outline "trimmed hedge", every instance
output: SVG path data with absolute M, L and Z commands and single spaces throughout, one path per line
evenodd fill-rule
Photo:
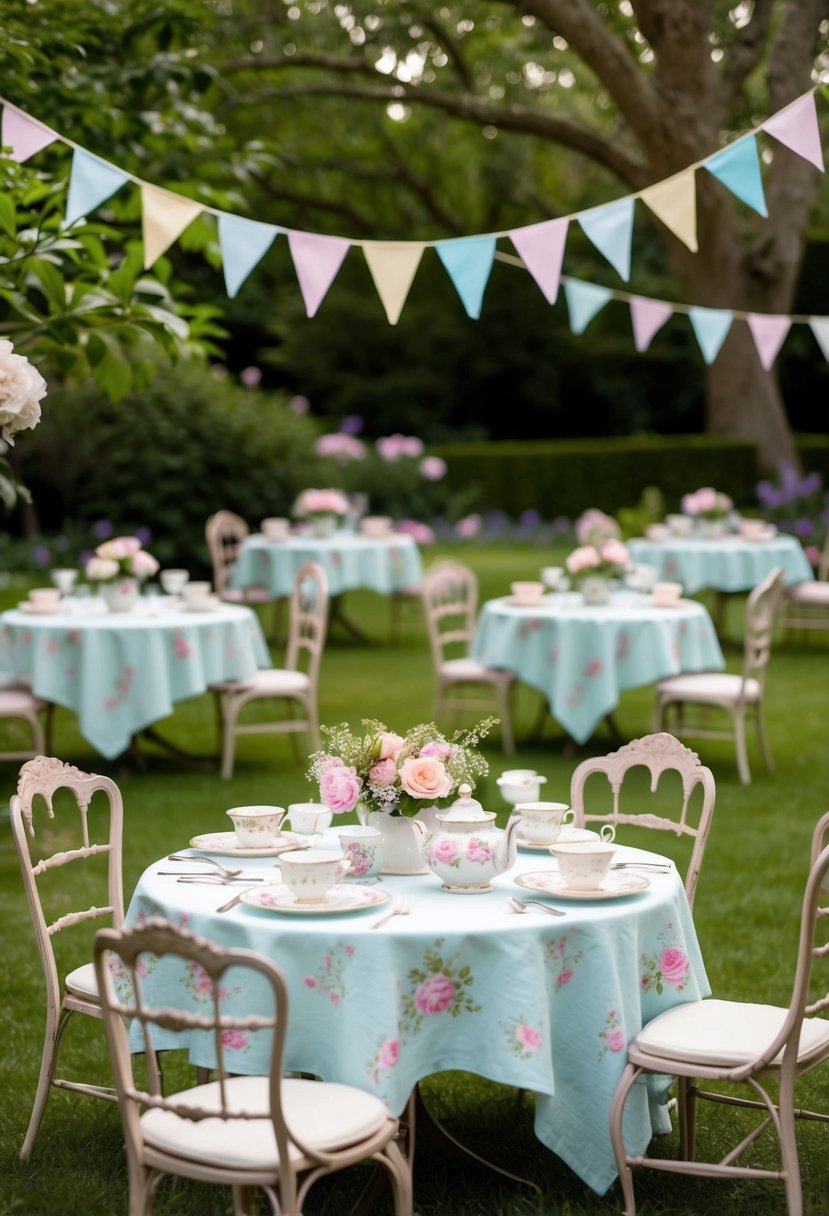
M 638 502 L 644 487 L 652 485 L 662 490 L 668 511 L 678 509 L 681 495 L 707 484 L 727 492 L 740 507 L 756 504 L 755 488 L 759 475 L 756 448 L 751 442 L 694 435 L 673 437 L 642 435 L 621 438 L 520 442 L 457 443 L 441 445 L 434 450 L 447 461 L 450 486 L 455 489 L 476 487 L 478 500 L 487 508 L 502 509 L 513 517 L 530 508 L 539 511 L 544 518 L 575 517 L 591 505 L 611 513 Z

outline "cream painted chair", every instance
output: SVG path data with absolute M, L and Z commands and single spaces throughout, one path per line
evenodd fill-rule
M 783 1181 L 787 1216 L 801 1216 L 803 1206 L 794 1121 L 800 1117 L 828 1121 L 829 1115 L 795 1108 L 795 1084 L 801 1075 L 829 1058 L 829 1019 L 819 1016 L 829 1005 L 826 975 L 814 976 L 820 962 L 825 969 L 829 950 L 825 939 L 828 908 L 821 907 L 829 864 L 829 848 L 824 848 L 812 865 L 803 897 L 799 943 L 794 982 L 788 1007 L 709 998 L 677 1006 L 657 1016 L 639 1032 L 628 1047 L 627 1062 L 611 1108 L 611 1135 L 623 1193 L 625 1216 L 636 1216 L 632 1169 L 641 1166 L 668 1172 L 723 1179 L 732 1184 L 738 1178 L 769 1178 Z M 641 1078 L 656 1074 L 679 1077 L 680 1159 L 627 1154 L 621 1124 L 628 1095 Z M 722 1157 L 704 1162 L 695 1160 L 696 1099 L 708 1099 L 758 1111 L 759 1122 Z M 771 1169 L 746 1161 L 740 1166 L 737 1162 L 767 1127 L 779 1136 L 780 1169 Z M 745 1131 L 742 1122 L 734 1121 L 735 1139 Z M 714 1083 L 713 1088 L 699 1089 L 698 1082 Z M 717 1155 L 723 1147 L 718 1138 L 714 1147 Z M 822 994 L 810 1002 L 810 991 Z M 716 1207 L 716 1193 L 712 1193 L 712 1208 Z M 769 1080 L 778 1092 L 775 1100 Z
M 123 809 L 120 791 L 111 779 L 83 772 L 56 759 L 39 756 L 21 767 L 16 795 L 10 801 L 11 825 L 46 985 L 46 1025 L 40 1074 L 26 1136 L 19 1156 L 25 1160 L 31 1155 L 52 1086 L 114 1101 L 114 1090 L 103 1086 L 58 1078 L 55 1074 L 62 1037 L 73 1012 L 101 1018 L 98 989 L 91 961 L 60 979 L 52 939 L 62 931 L 105 916 L 118 928 L 124 919 L 121 870 Z M 79 911 L 70 911 L 56 888 L 63 866 L 94 865 L 93 858 L 105 858 L 107 890 L 99 902 Z M 56 809 L 52 804 L 56 794 L 67 790 L 74 800 L 73 811 L 68 810 L 69 798 L 62 794 Z M 39 796 L 45 804 L 45 813 L 36 817 L 32 805 Z M 44 848 L 34 849 L 31 842 L 42 835 Z M 56 819 L 55 827 L 46 829 L 48 820 Z
M 233 773 L 236 739 L 240 735 L 308 732 L 314 749 L 321 747 L 319 728 L 318 695 L 319 672 L 327 629 L 329 599 L 327 577 L 320 564 L 311 562 L 303 565 L 297 573 L 290 601 L 289 635 L 284 668 L 258 670 L 250 679 L 217 683 L 210 686 L 217 699 L 218 720 L 222 743 L 221 776 L 229 779 Z M 298 719 L 290 716 L 276 720 L 239 722 L 240 714 L 252 701 L 283 701 L 289 709 L 298 704 L 302 714 Z M 300 669 L 303 662 L 307 663 L 307 670 Z
M 571 778 L 570 804 L 574 812 L 574 826 L 581 827 L 595 823 L 611 823 L 616 827 L 626 825 L 672 833 L 678 837 L 689 837 L 693 843 L 684 883 L 688 902 L 692 908 L 713 815 L 716 796 L 715 782 L 711 770 L 701 764 L 697 755 L 670 734 L 658 733 L 635 740 L 608 755 L 585 760 L 576 767 Z M 650 790 L 654 795 L 664 773 L 675 772 L 679 776 L 682 796 L 673 815 L 640 811 L 632 813 L 620 810 L 620 797 L 623 781 L 631 769 L 646 768 L 650 775 Z M 606 812 L 587 812 L 585 790 L 588 780 L 601 773 L 612 794 L 612 809 Z M 590 796 L 597 797 L 596 782 L 590 784 Z M 699 800 L 694 797 L 698 789 L 702 792 Z
M 103 1017 L 121 1113 L 129 1169 L 130 1216 L 151 1212 L 153 1191 L 164 1174 L 232 1187 L 234 1214 L 252 1212 L 257 1190 L 265 1192 L 272 1213 L 300 1216 L 309 1190 L 318 1179 L 364 1161 L 375 1161 L 387 1170 L 392 1184 L 395 1216 L 408 1216 L 412 1211 L 411 1166 L 396 1143 L 399 1125 L 379 1097 L 348 1085 L 282 1077 L 289 998 L 284 978 L 274 961 L 254 951 L 221 947 L 159 919 L 122 931 L 102 930 L 95 937 L 94 962 L 102 999 Z M 153 1045 L 161 1013 L 164 1031 L 197 1031 L 216 1054 L 214 1081 L 164 1096 Z M 165 1009 L 158 1010 L 144 993 L 144 973 L 140 963 L 146 955 L 179 957 L 200 976 L 212 997 L 195 1011 L 174 1005 L 165 991 Z M 268 1035 L 271 1042 L 269 1076 L 231 1076 L 227 1039 Z M 269 1016 L 229 1011 L 224 995 L 245 982 L 269 989 Z M 148 1079 L 146 1087 L 134 1075 L 125 1017 L 143 1034 Z M 223 981 L 232 969 L 232 985 Z
M 768 770 L 772 772 L 774 765 L 766 735 L 763 708 L 767 667 L 770 658 L 775 620 L 784 589 L 784 576 L 781 568 L 775 568 L 749 594 L 747 602 L 743 666 L 740 674 L 724 672 L 689 673 L 671 677 L 656 684 L 654 730 L 667 729 L 679 737 L 730 740 L 735 742 L 740 779 L 745 785 L 751 781 L 746 742 L 746 725 L 750 716 L 753 720 L 760 748 Z M 709 711 L 731 716 L 732 730 L 707 725 Z M 688 718 L 685 711 L 691 706 L 696 707 L 696 717 Z
M 782 625 L 787 632 L 795 629 L 806 630 L 829 630 L 829 528 L 820 558 L 816 580 L 800 582 L 785 589 L 781 617 Z
M 427 569 L 423 577 L 422 596 L 436 682 L 434 706 L 434 715 L 437 722 L 450 710 L 495 710 L 500 718 L 503 751 L 509 755 L 514 754 L 511 707 L 511 694 L 515 679 L 513 672 L 486 666 L 469 655 L 469 649 L 474 635 L 478 597 L 477 578 L 469 567 L 451 560 L 442 560 Z M 453 687 L 490 688 L 490 699 L 473 696 L 448 697 L 448 690 Z M 458 657 L 449 657 L 458 648 L 462 652 Z
M 220 510 L 208 518 L 205 528 L 205 535 L 212 566 L 214 591 L 223 601 L 231 603 L 258 604 L 269 602 L 272 598 L 265 587 L 255 587 L 240 589 L 230 588 L 229 583 L 240 547 L 250 531 L 245 519 L 228 510 Z
M 30 759 L 42 754 L 50 747 L 51 726 L 53 710 L 53 704 L 34 695 L 26 685 L 10 682 L 4 682 L 0 675 L 0 720 L 15 720 L 23 722 L 27 725 L 31 734 L 31 747 L 0 751 L 0 761 L 16 761 Z

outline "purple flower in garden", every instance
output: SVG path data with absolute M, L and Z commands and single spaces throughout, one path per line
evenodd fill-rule
M 310 409 L 310 403 L 306 396 L 300 395 L 296 395 L 291 398 L 289 405 L 292 411 L 298 414 L 303 415 L 307 414 Z
M 814 526 L 811 520 L 802 516 L 795 521 L 794 530 L 796 535 L 800 537 L 807 536 L 812 536 L 814 532 Z
M 354 435 L 358 434 L 363 430 L 364 422 L 361 416 L 353 414 L 343 418 L 340 427 L 340 432 L 347 435 Z
M 103 540 L 112 536 L 114 532 L 114 527 L 112 522 L 106 519 L 101 519 L 93 523 L 92 528 L 93 535 L 97 538 Z
M 446 475 L 447 469 L 446 463 L 442 458 L 434 456 L 424 457 L 420 464 L 420 469 L 421 473 L 426 479 L 435 481 L 440 480 Z
M 134 530 L 134 535 L 143 545 L 147 545 L 151 543 L 153 538 L 153 534 L 150 528 L 146 526 L 142 526 Z
M 534 509 L 527 509 L 520 514 L 519 521 L 520 526 L 524 528 L 533 528 L 539 525 L 541 521 L 540 513 Z
M 510 525 L 509 518 L 504 510 L 497 509 L 493 509 L 486 512 L 484 516 L 484 531 L 486 535 L 492 538 L 502 537 L 509 531 Z
M 38 544 L 33 547 L 32 554 L 33 561 L 40 566 L 44 566 L 50 563 L 51 557 L 51 553 L 48 547 L 43 544 Z
M 243 385 L 248 388 L 252 388 L 256 387 L 261 383 L 262 377 L 262 372 L 260 368 L 253 366 L 249 366 L 242 370 L 240 374 L 240 380 Z
M 821 477 L 819 473 L 813 473 L 806 476 L 800 484 L 800 494 L 805 497 L 820 492 L 822 485 Z
M 557 516 L 553 521 L 552 525 L 554 533 L 559 534 L 569 533 L 572 529 L 572 521 L 565 516 Z

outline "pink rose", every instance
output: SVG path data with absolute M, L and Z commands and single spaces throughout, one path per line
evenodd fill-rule
M 446 1011 L 454 1002 L 456 994 L 456 988 L 454 982 L 441 972 L 424 980 L 417 989 L 415 996 L 415 1005 L 420 1012 L 430 1016 Z
M 629 552 L 627 547 L 618 539 L 609 539 L 601 546 L 600 555 L 603 560 L 619 566 L 626 565 L 629 560 Z
M 516 1040 L 523 1046 L 532 1050 L 538 1050 L 541 1045 L 541 1036 L 538 1030 L 523 1023 L 518 1023 L 516 1027 Z
M 437 843 L 431 850 L 433 859 L 438 862 L 451 863 L 455 858 L 457 851 L 455 842 L 446 836 L 439 839 Z
M 95 553 L 100 557 L 118 560 L 134 556 L 141 548 L 141 542 L 135 537 L 117 537 L 109 540 L 96 547 Z
M 378 1066 L 381 1070 L 386 1069 L 390 1069 L 396 1066 L 399 1060 L 400 1050 L 399 1039 L 390 1039 L 385 1040 L 381 1046 L 378 1057 Z
M 434 756 L 441 760 L 445 760 L 452 754 L 452 747 L 449 743 L 436 741 L 427 744 L 421 749 L 420 756 Z
M 423 459 L 420 464 L 420 469 L 421 473 L 426 479 L 435 481 L 440 480 L 447 474 L 447 464 L 441 457 L 430 456 Z
M 141 579 L 153 576 L 159 570 L 159 563 L 152 555 L 143 550 L 139 550 L 132 558 L 130 563 L 130 567 L 132 574 Z
M 345 813 L 353 810 L 359 799 L 361 792 L 361 784 L 354 768 L 340 765 L 327 769 L 320 778 L 320 798 L 334 813 Z
M 606 1037 L 607 1047 L 613 1052 L 619 1052 L 625 1049 L 625 1040 L 624 1035 L 621 1029 L 614 1029 L 609 1032 Z
M 224 1030 L 221 1035 L 221 1039 L 223 1046 L 230 1049 L 239 1050 L 246 1048 L 248 1044 L 247 1037 L 243 1032 L 236 1030 Z
M 663 979 L 669 984 L 677 986 L 684 984 L 690 964 L 684 951 L 678 947 L 667 947 L 660 953 L 659 968 Z
M 395 762 L 391 757 L 380 761 L 371 767 L 368 774 L 370 783 L 374 785 L 388 786 L 395 783 L 397 776 L 397 770 Z
M 400 769 L 400 779 L 402 788 L 413 797 L 433 800 L 450 795 L 452 788 L 452 782 L 442 762 L 435 757 L 422 756 L 415 758 L 409 758 L 404 761 Z
M 378 760 L 384 760 L 397 757 L 404 742 L 403 738 L 394 732 L 383 731 L 378 734 L 376 747 L 379 743 Z
M 568 556 L 564 562 L 569 573 L 576 574 L 599 565 L 600 560 L 599 553 L 593 545 L 586 545 L 575 549 Z
M 566 968 L 559 974 L 556 980 L 556 987 L 559 988 L 563 987 L 573 979 L 575 973 L 573 968 Z

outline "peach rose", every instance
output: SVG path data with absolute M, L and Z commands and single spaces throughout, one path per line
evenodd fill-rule
M 385 731 L 379 733 L 374 747 L 379 749 L 376 756 L 380 760 L 384 760 L 396 758 L 404 742 L 403 738 L 394 732 Z
M 433 800 L 448 796 L 452 789 L 452 782 L 442 762 L 435 757 L 421 756 L 416 758 L 412 757 L 405 760 L 400 769 L 400 779 L 402 788 L 413 797 Z

